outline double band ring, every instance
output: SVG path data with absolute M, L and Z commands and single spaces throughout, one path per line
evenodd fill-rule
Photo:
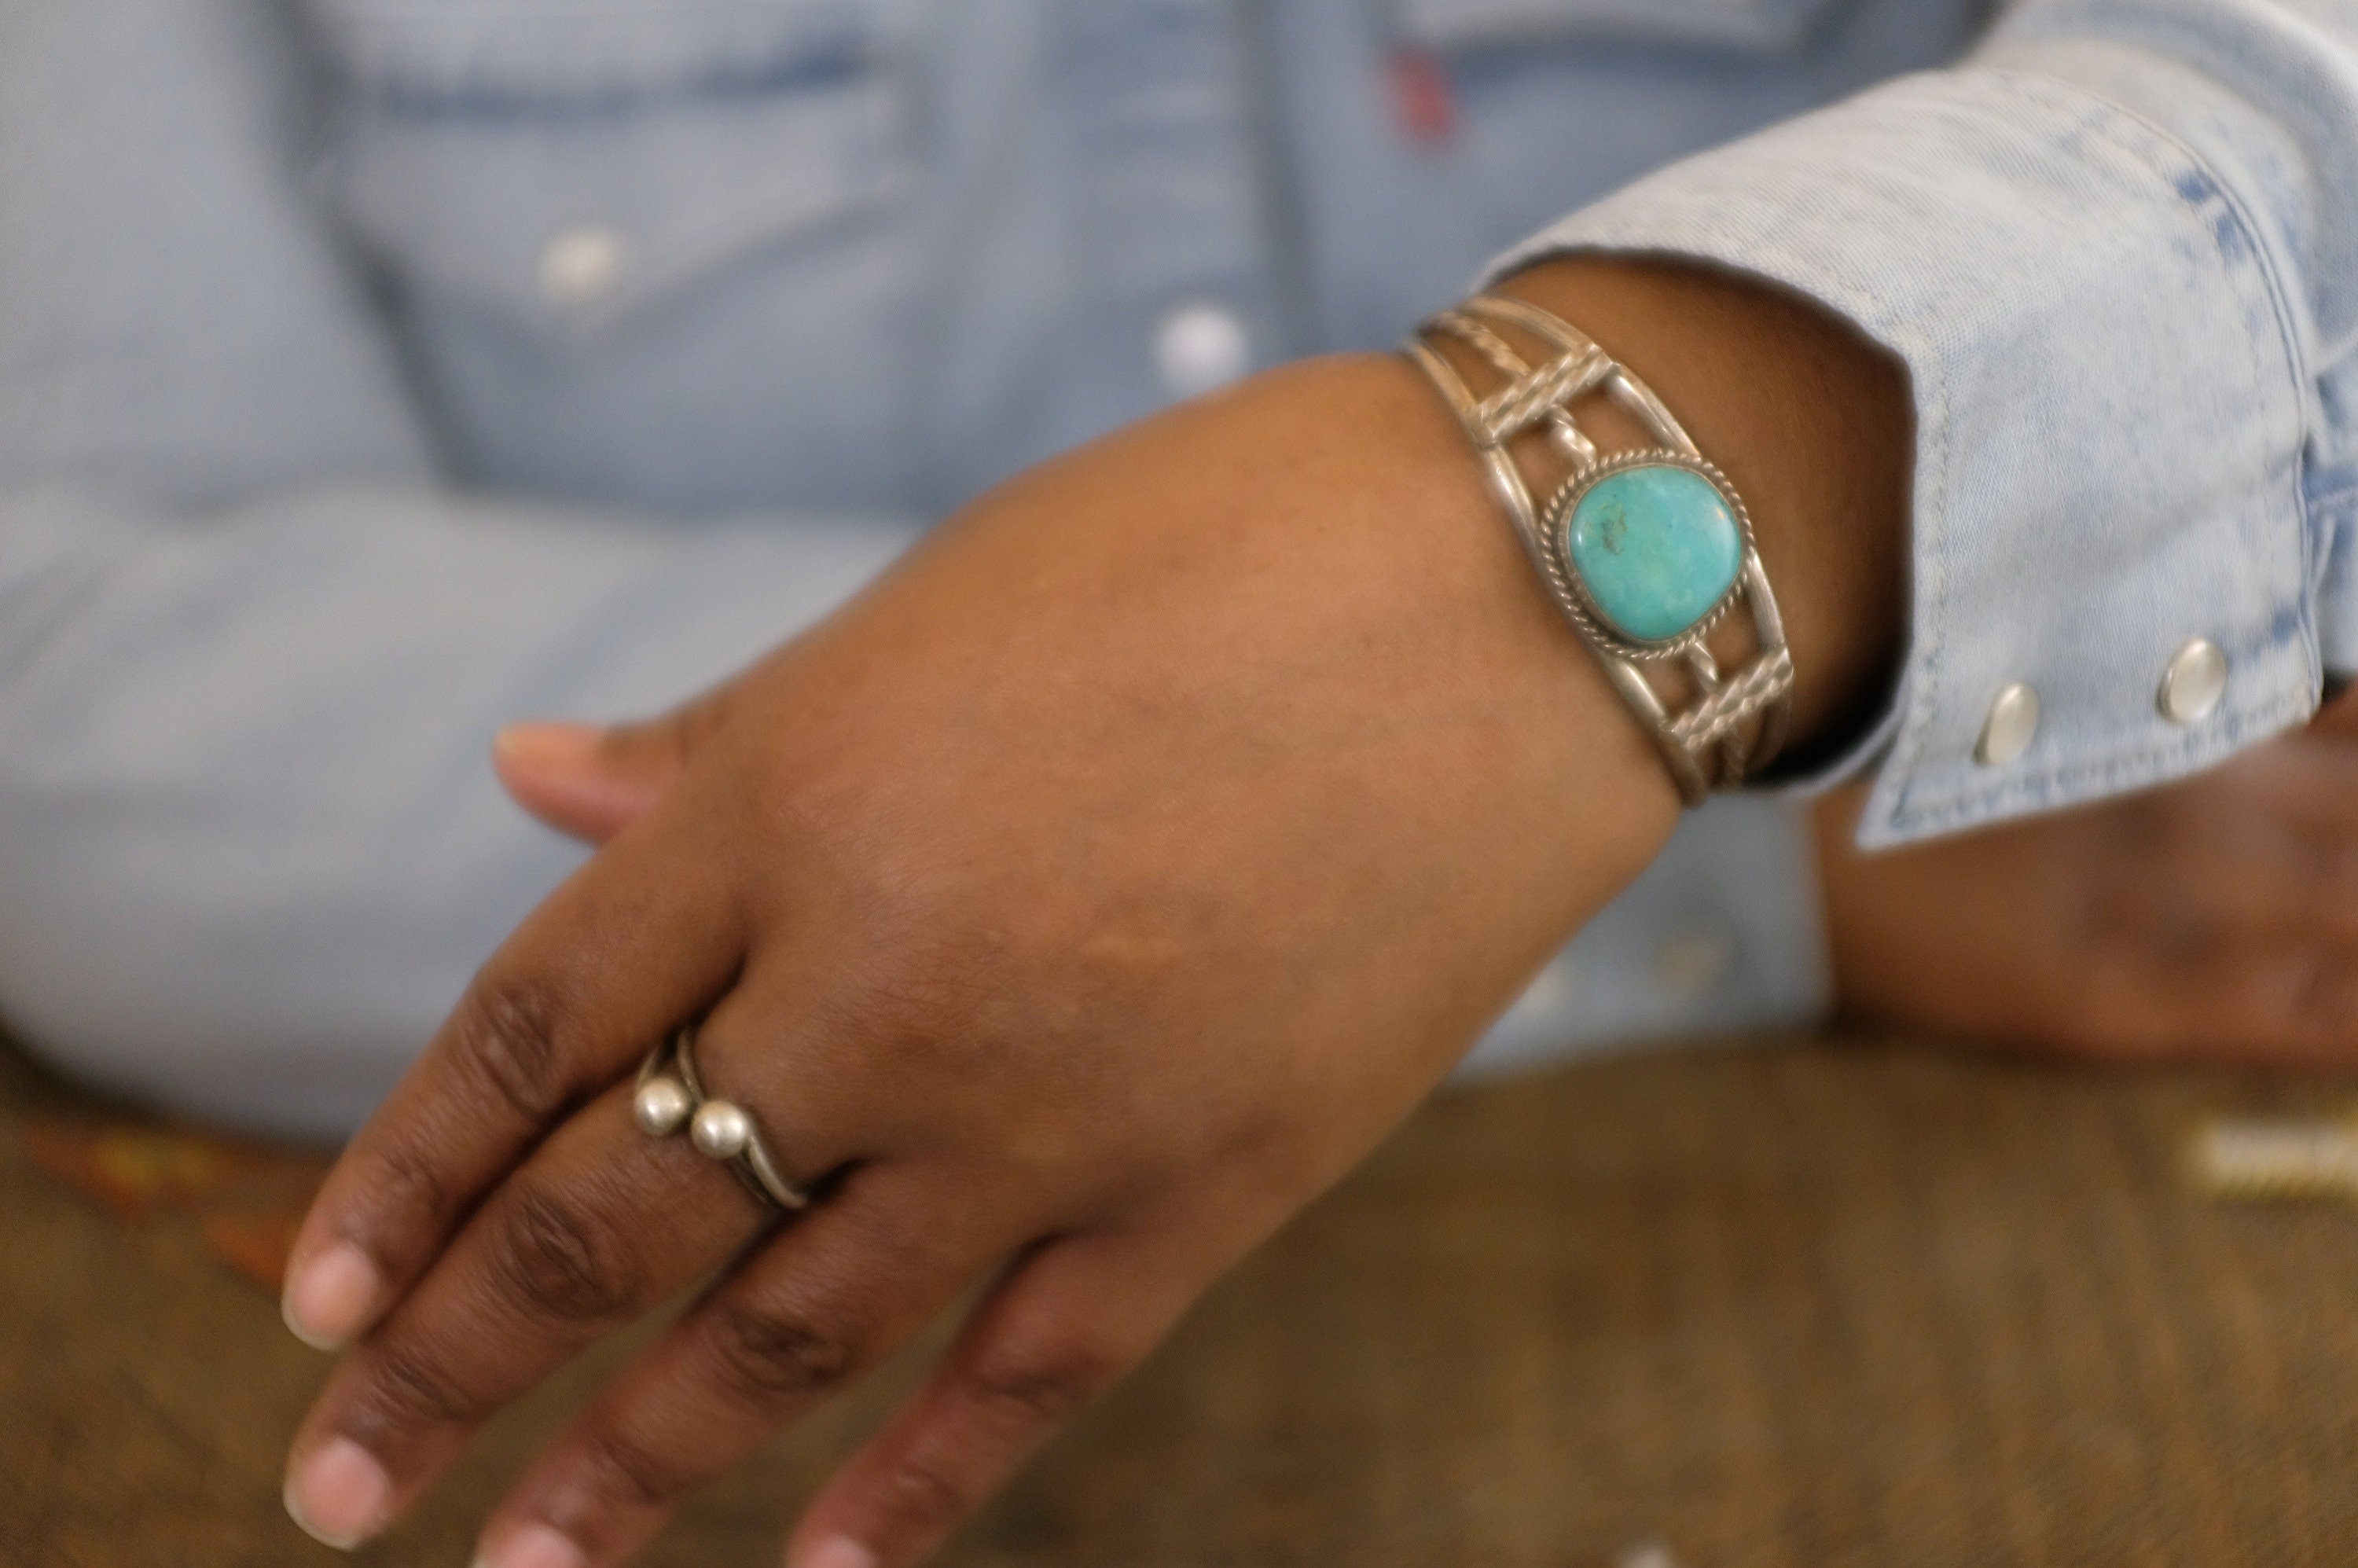
M 695 1024 L 685 1025 L 648 1054 L 638 1071 L 633 1098 L 633 1116 L 641 1130 L 654 1138 L 667 1137 L 686 1127 L 692 1145 L 707 1158 L 728 1164 L 758 1198 L 789 1213 L 806 1208 L 811 1201 L 810 1193 L 781 1173 L 749 1111 L 733 1102 L 707 1095 L 694 1060 Z

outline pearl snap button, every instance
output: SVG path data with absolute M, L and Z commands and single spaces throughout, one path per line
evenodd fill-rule
M 1250 350 L 1245 326 L 1234 312 L 1220 306 L 1199 303 L 1180 307 L 1164 317 L 1157 329 L 1154 342 L 1155 367 L 1167 392 L 1175 398 L 1194 396 L 1238 378 L 1248 367 Z
M 545 298 L 558 307 L 579 307 L 594 303 L 611 294 L 622 276 L 627 249 L 622 235 L 608 227 L 584 226 L 564 230 L 551 237 L 542 250 L 538 265 L 538 281 Z
M 1676 932 L 1662 942 L 1656 952 L 1653 966 L 1656 979 L 1665 991 L 1681 998 L 1697 998 L 1713 989 L 1724 978 L 1735 958 L 1735 942 L 1725 930 L 1709 925 Z
M 2014 681 L 2000 688 L 1992 700 L 1974 753 L 1976 761 L 1984 765 L 1997 766 L 2009 763 L 2023 754 L 2035 737 L 2040 719 L 2040 703 L 2036 690 L 2027 684 Z
M 2216 643 L 2199 636 L 2183 643 L 2168 662 L 2158 694 L 2158 705 L 2162 715 L 2173 724 L 2188 727 L 2208 718 L 2217 708 L 2223 696 L 2228 673 L 2226 656 Z

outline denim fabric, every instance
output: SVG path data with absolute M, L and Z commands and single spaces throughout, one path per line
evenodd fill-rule
M 1961 70 L 1989 20 L 1981 0 L 0 0 L 0 1013 L 59 1062 L 139 1095 L 206 1113 L 330 1132 L 363 1115 L 501 934 L 578 858 L 498 798 L 482 760 L 494 724 L 516 714 L 622 715 L 669 701 L 827 611 L 944 510 L 1010 470 L 1233 373 L 1314 350 L 1386 344 L 1523 236 L 1706 255 L 1808 288 L 1909 358 L 1920 413 L 1916 643 L 1882 746 L 1870 835 L 1903 837 L 2190 768 L 2307 710 L 2318 652 L 2351 640 L 2349 292 L 2350 12 L 2240 0 L 2024 4 Z M 1659 865 L 1572 946 L 1476 1057 L 1498 1065 L 1578 1043 L 1804 1016 L 1823 993 L 1807 854 L 1788 806 L 1749 799 L 1695 813 Z M 2152 707 L 2157 653 L 2201 630 L 2234 661 L 2226 709 L 2195 731 L 2165 730 Z M 2032 679 L 2050 713 L 2039 744 L 1997 775 L 1967 761 L 1975 710 L 1997 678 Z
M 2263 0 L 2022 0 L 1962 68 L 1899 81 L 1661 172 L 1554 226 L 1504 264 L 1558 248 L 1660 250 L 1712 258 L 1801 289 L 1856 321 L 1908 362 L 1918 412 L 1911 643 L 1889 719 L 1841 768 L 1876 767 L 1861 841 L 1882 845 L 2163 782 L 2205 767 L 2313 711 L 2323 659 L 2347 665 L 2353 634 L 2348 518 L 2353 446 L 2346 396 L 2358 285 L 2358 6 Z M 2225 650 L 2230 676 L 2223 702 L 2199 723 L 2173 722 L 2157 698 L 2172 653 L 2198 635 Z M 1974 747 L 1995 693 L 2018 680 L 2040 693 L 2044 719 L 2029 749 L 1999 766 L 1977 762 Z

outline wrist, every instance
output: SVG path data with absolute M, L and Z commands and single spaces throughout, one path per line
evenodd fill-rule
M 1496 292 L 1529 301 L 1574 325 L 1650 386 L 1747 500 L 1760 556 L 1774 584 L 1795 666 L 1794 728 L 1787 760 L 1823 754 L 1856 733 L 1887 686 L 1900 645 L 1904 610 L 1909 406 L 1904 375 L 1897 362 L 1830 314 L 1768 285 L 1685 264 L 1574 256 L 1545 262 L 1509 279 Z M 1652 444 L 1629 416 L 1604 404 L 1585 414 L 1606 449 Z
M 1317 410 L 1329 427 L 1346 428 L 1373 484 L 1346 510 L 1384 521 L 1364 537 L 1398 557 L 1389 577 L 1466 645 L 1435 652 L 1465 671 L 1464 703 L 1487 710 L 1500 742 L 1496 755 L 1481 761 L 1503 810 L 1531 810 L 1531 829 L 1524 841 L 1565 894 L 1564 930 L 1585 920 L 1639 872 L 1668 840 L 1680 814 L 1679 795 L 1651 739 L 1634 722 L 1600 666 L 1545 592 L 1505 517 L 1466 438 L 1422 376 L 1397 354 L 1366 354 L 1315 361 L 1285 373 L 1332 378 L 1293 405 Z

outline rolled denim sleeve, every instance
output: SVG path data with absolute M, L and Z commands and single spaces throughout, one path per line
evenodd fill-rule
M 2351 349 L 2358 308 L 2358 5 L 2280 0 L 2023 0 L 1960 68 L 1911 77 L 1671 168 L 1554 225 L 1503 260 L 1500 270 L 1567 248 L 1663 253 L 1711 261 L 1792 287 L 1848 319 L 1905 362 L 1915 395 L 1912 613 L 1905 661 L 1883 720 L 1833 773 L 1875 768 L 1860 842 L 1891 844 L 2159 783 L 2200 770 L 2313 711 L 2322 668 L 2358 655 L 2358 604 L 2350 554 L 2353 439 Z M 2197 638 L 2224 652 L 2227 681 L 2214 706 L 2164 700 L 2172 659 Z M 2039 720 L 2027 748 L 1994 758 L 1979 744 L 1998 693 L 2019 685 L 2037 694 Z

